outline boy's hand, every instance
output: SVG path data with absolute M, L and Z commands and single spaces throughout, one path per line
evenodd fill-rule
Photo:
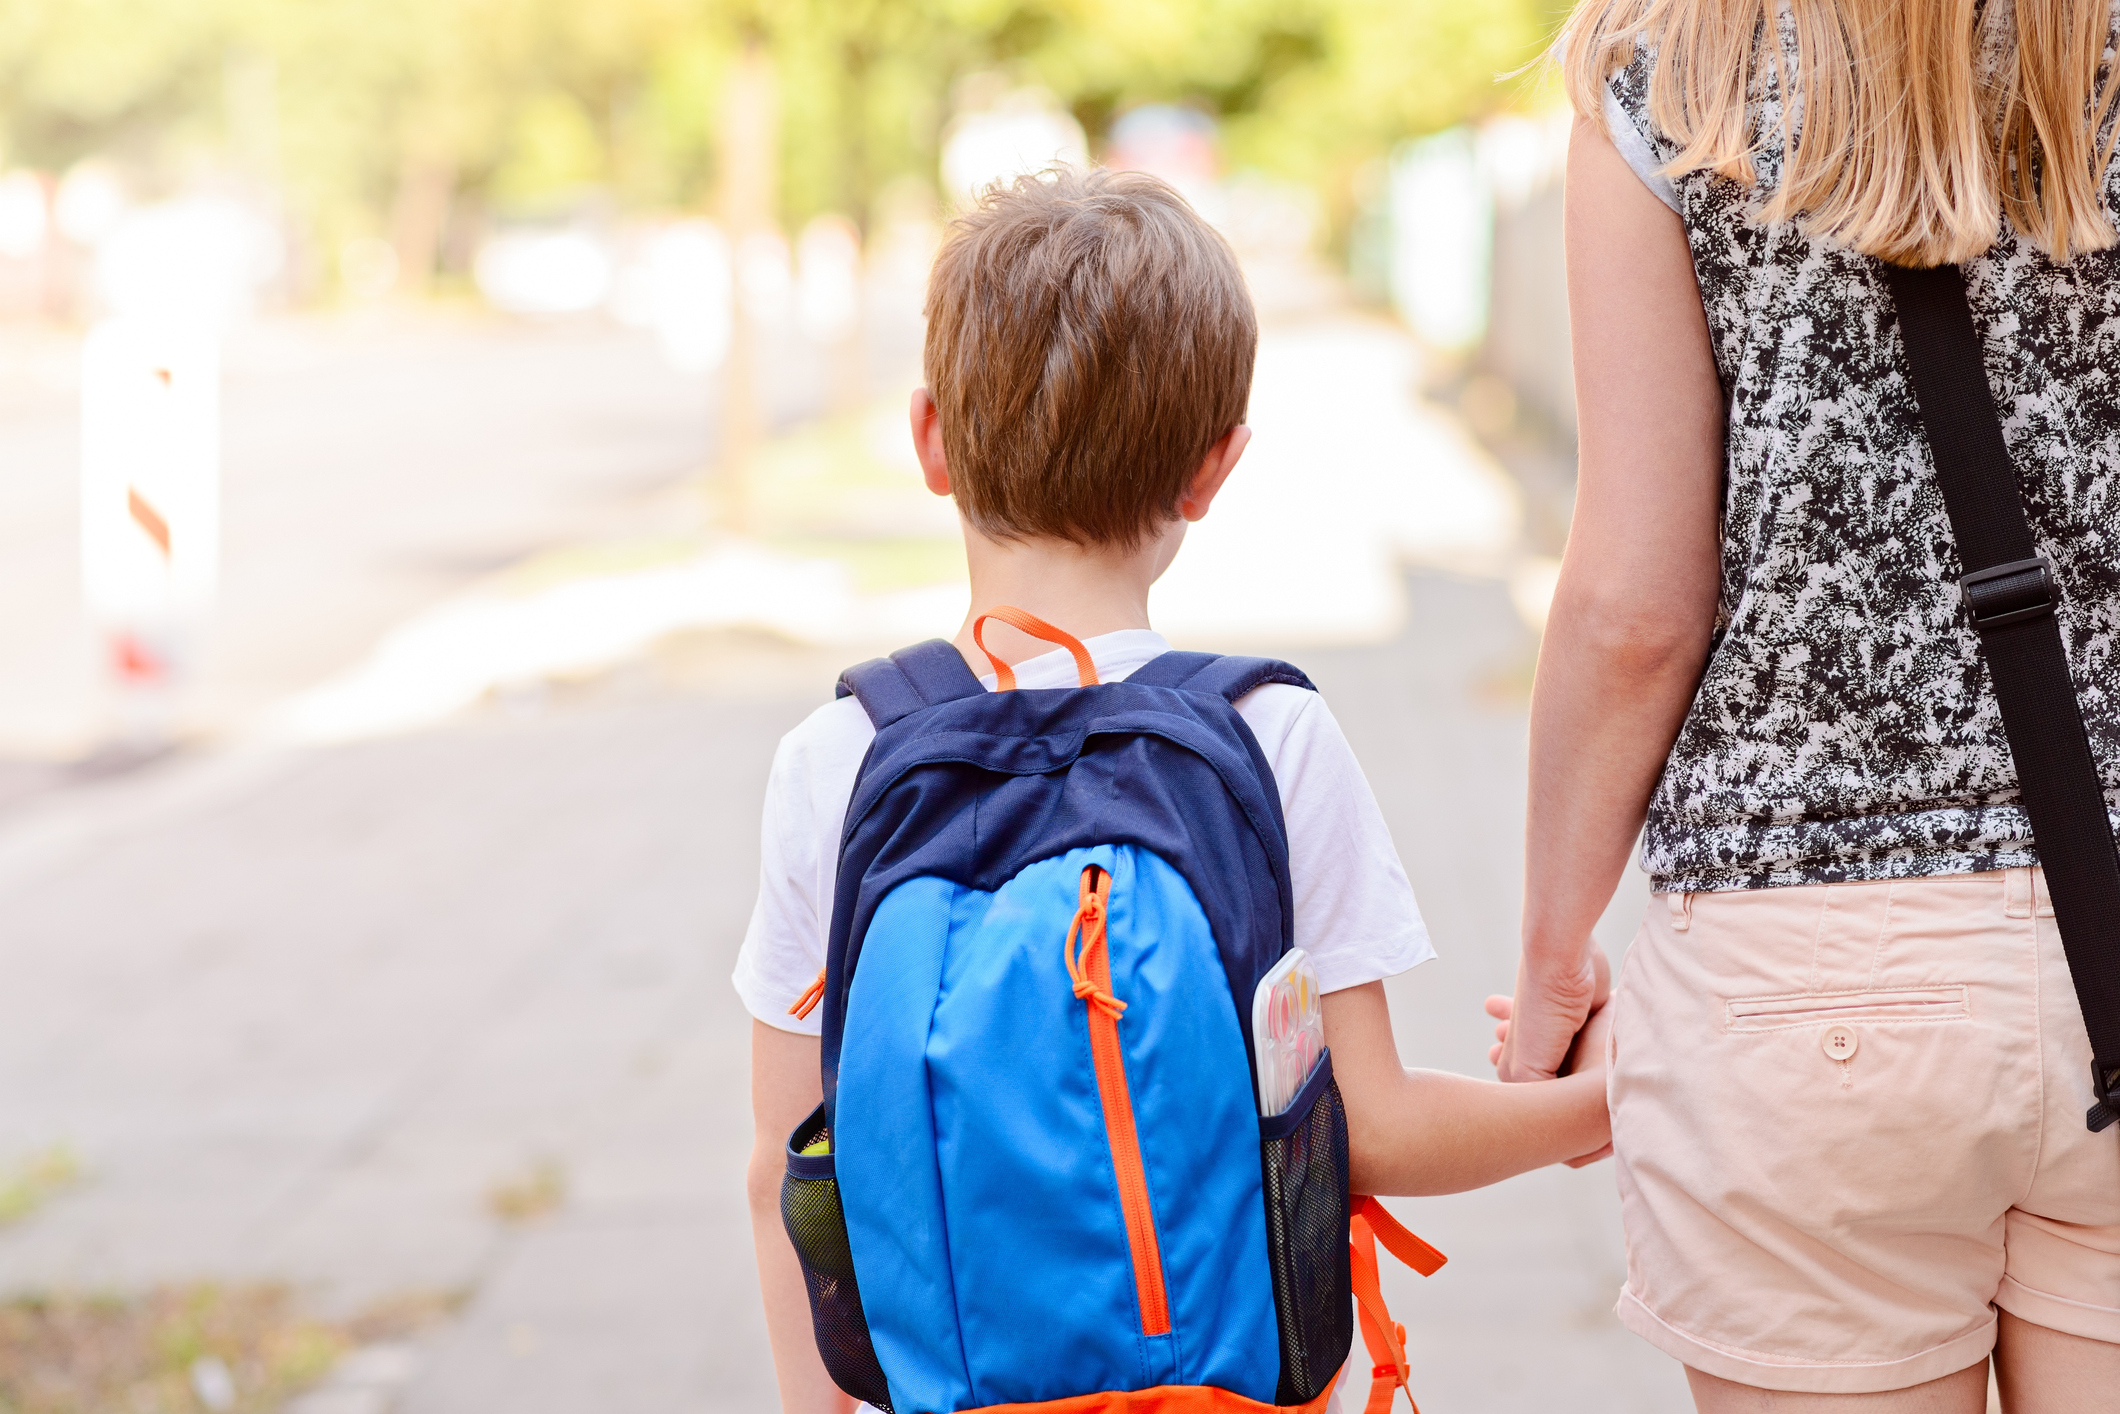
M 1608 997 L 1590 1017 L 1575 1039 L 1559 1074 L 1564 1075 L 1607 1068 L 1609 1061 L 1609 1044 L 1613 1021 L 1611 1001 Z
M 1609 1067 L 1609 1047 L 1613 1020 L 1611 1003 L 1608 996 L 1593 1013 L 1575 1039 L 1560 1073 L 1566 1075 L 1584 1071 L 1602 1072 Z M 1596 1151 L 1565 1161 L 1569 1168 L 1580 1168 L 1612 1156 L 1613 1145 L 1609 1141 Z
M 1489 1047 L 1489 1064 L 1498 1068 L 1506 1042 L 1513 1008 L 1513 998 L 1505 994 L 1490 994 L 1482 1005 L 1486 1013 L 1497 1020 L 1494 1044 Z

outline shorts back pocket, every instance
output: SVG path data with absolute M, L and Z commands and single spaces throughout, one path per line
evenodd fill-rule
M 1768 1031 L 1840 1022 L 1924 1022 L 1962 1020 L 1970 1016 L 1969 986 L 1951 985 L 1798 993 L 1728 999 L 1726 1029 L 1732 1032 Z

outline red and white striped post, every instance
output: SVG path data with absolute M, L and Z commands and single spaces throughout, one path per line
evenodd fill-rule
M 174 732 L 178 691 L 196 659 L 203 623 L 213 601 L 219 554 L 219 356 L 215 331 L 120 317 L 99 323 L 85 342 L 82 389 L 82 568 L 84 599 L 120 733 L 140 746 L 164 741 Z

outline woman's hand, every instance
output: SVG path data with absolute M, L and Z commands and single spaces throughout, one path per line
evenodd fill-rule
M 1533 995 L 1535 1010 L 1525 1005 L 1526 977 L 1520 967 L 1517 996 L 1490 995 L 1484 1009 L 1499 1022 L 1488 1058 L 1502 1080 L 1539 1080 L 1601 1066 L 1604 1034 L 1610 1029 L 1604 1008 L 1610 992 L 1610 964 L 1602 950 L 1592 945 L 1581 972 L 1564 987 Z M 1535 1028 L 1517 1026 L 1516 1018 L 1536 1016 L 1544 1034 L 1534 1039 L 1528 1034 Z M 1518 1070 L 1505 1069 L 1505 1056 Z

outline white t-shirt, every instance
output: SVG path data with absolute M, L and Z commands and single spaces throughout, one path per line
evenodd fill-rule
M 1235 704 L 1256 737 L 1277 782 L 1286 824 L 1295 907 L 1294 941 L 1310 953 L 1325 993 L 1398 974 L 1434 956 L 1414 896 L 1366 778 L 1320 694 L 1285 684 L 1267 684 L 1248 693 Z M 835 887 L 839 838 L 859 767 L 875 731 L 857 700 L 847 696 L 820 708 L 783 738 L 775 757 L 765 798 L 759 895 L 734 971 L 734 983 L 751 1015 L 770 1026 L 802 1034 L 820 1034 L 821 1015 L 798 1019 L 788 1012 L 823 967 Z M 1165 638 L 1150 630 L 1128 630 L 1086 639 L 1101 681 L 1119 681 L 1169 649 Z M 1078 680 L 1071 654 L 1060 649 L 1014 666 L 1018 687 L 1070 687 Z

